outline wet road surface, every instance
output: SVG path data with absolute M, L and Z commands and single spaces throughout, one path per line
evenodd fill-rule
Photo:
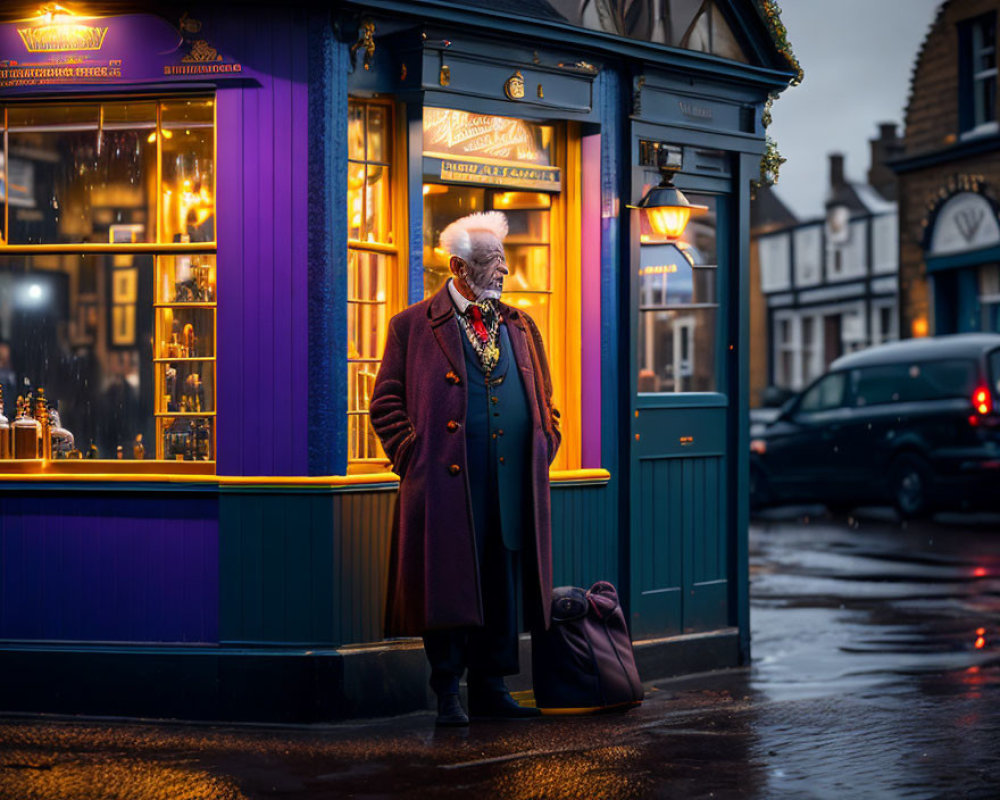
M 847 519 L 822 516 L 822 508 L 772 512 L 751 530 L 753 667 L 655 684 L 642 707 L 624 715 L 511 723 L 479 723 L 467 730 L 435 732 L 429 712 L 373 722 L 307 727 L 222 726 L 17 718 L 0 718 L 0 798 L 149 798 L 205 800 L 247 798 L 410 797 L 553 798 L 676 797 L 915 798 L 1000 797 L 1000 519 L 964 517 L 902 527 L 878 510 Z

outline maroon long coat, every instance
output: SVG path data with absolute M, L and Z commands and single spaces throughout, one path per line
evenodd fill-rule
M 428 630 L 484 624 L 467 475 L 465 426 L 467 398 L 465 357 L 452 301 L 446 285 L 438 294 L 399 313 L 390 321 L 383 360 L 376 380 L 370 409 L 372 424 L 401 479 L 392 531 L 385 624 L 387 636 L 419 635 Z M 534 511 L 534 544 L 539 581 L 525 583 L 541 587 L 535 610 L 548 626 L 552 578 L 550 507 L 548 469 L 561 439 L 552 402 L 551 379 L 539 330 L 527 314 L 500 303 L 501 314 L 507 324 L 514 360 L 521 371 L 534 428 L 531 464 Z

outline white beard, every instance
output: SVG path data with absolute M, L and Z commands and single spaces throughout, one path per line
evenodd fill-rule
M 488 299 L 499 300 L 503 290 L 489 287 L 483 287 L 472 277 L 471 270 L 466 266 L 462 272 L 463 279 L 467 285 L 472 291 L 477 302 L 481 302 Z

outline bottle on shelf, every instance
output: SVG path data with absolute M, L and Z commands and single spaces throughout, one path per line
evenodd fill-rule
M 0 459 L 9 459 L 13 457 L 12 449 L 11 428 L 8 418 L 3 414 L 4 409 L 3 394 L 2 387 L 0 387 Z
M 26 397 L 19 396 L 17 402 L 17 416 L 13 424 L 14 459 L 36 459 L 41 458 L 41 426 L 38 421 L 31 416 L 32 395 L 30 394 Z

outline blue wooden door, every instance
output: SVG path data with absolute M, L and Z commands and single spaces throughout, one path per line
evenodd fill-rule
M 634 248 L 630 281 L 633 377 L 630 452 L 630 544 L 631 570 L 630 607 L 634 637 L 645 638 L 715 630 L 729 625 L 730 606 L 728 529 L 731 525 L 727 481 L 727 444 L 730 440 L 726 367 L 728 301 L 727 256 L 729 200 L 719 180 L 676 179 L 692 202 L 709 206 L 708 212 L 692 218 L 680 242 L 659 241 L 637 212 L 632 224 L 641 226 L 640 244 Z

